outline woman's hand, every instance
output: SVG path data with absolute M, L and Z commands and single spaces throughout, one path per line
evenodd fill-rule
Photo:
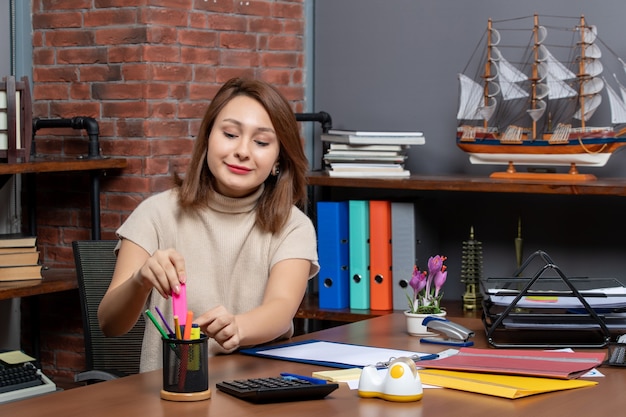
M 206 312 L 194 320 L 208 337 L 213 338 L 226 352 L 232 352 L 240 347 L 241 338 L 239 333 L 239 329 L 235 315 L 231 314 L 224 306 L 218 306 Z
M 138 271 L 137 278 L 141 280 L 141 284 L 145 286 L 147 285 L 154 288 L 160 295 L 166 299 L 173 293 L 179 294 L 180 288 L 180 284 L 186 281 L 184 258 L 175 249 L 168 249 L 155 251 L 153 255 L 148 258 Z

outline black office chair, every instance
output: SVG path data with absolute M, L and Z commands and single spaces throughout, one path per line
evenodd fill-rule
M 118 337 L 106 337 L 100 330 L 97 315 L 98 306 L 108 287 L 112 277 L 116 261 L 114 250 L 117 240 L 87 240 L 72 242 L 78 280 L 83 322 L 87 370 L 75 375 L 75 381 L 90 383 L 114 379 L 124 376 L 138 373 L 145 322 L 142 315 L 134 327 L 125 335 Z

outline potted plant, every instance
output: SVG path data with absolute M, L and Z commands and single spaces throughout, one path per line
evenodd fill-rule
M 447 278 L 447 266 L 443 264 L 447 258 L 444 256 L 439 255 L 428 258 L 428 271 L 420 271 L 415 264 L 413 272 L 409 285 L 412 289 L 412 293 L 407 293 L 409 309 L 403 313 L 407 318 L 407 330 L 410 335 L 425 335 L 429 334 L 426 327 L 421 323 L 425 317 L 434 315 L 441 317 L 446 315 L 445 309 L 442 309 L 440 303 L 443 296 L 442 288 Z

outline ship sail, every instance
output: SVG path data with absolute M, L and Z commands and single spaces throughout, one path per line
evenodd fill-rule
M 600 61 L 602 54 L 598 46 L 594 43 L 597 37 L 597 30 L 596 26 L 581 26 L 581 54 L 580 61 L 582 82 L 581 83 L 580 94 L 581 106 L 573 116 L 579 120 L 588 121 L 600 105 L 602 101 L 601 91 L 604 89 L 604 81 L 598 76 L 603 72 L 603 67 Z
M 497 102 L 494 97 L 489 97 L 489 105 L 484 105 L 483 87 L 467 76 L 463 74 L 459 74 L 460 87 L 461 91 L 459 100 L 460 102 L 457 115 L 457 119 L 462 120 L 489 120 L 494 113 Z
M 626 104 L 624 100 L 624 96 L 626 93 L 623 86 L 620 83 L 621 96 L 617 94 L 613 88 L 607 83 L 606 86 L 610 104 L 611 108 L 611 119 L 613 124 L 622 124 L 626 123 Z

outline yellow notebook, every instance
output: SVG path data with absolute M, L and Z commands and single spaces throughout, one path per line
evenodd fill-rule
M 478 373 L 430 369 L 418 370 L 422 383 L 436 386 L 513 399 L 519 398 L 542 393 L 593 386 L 598 382 L 576 379 L 558 379 L 539 377 L 530 377 L 498 374 Z

